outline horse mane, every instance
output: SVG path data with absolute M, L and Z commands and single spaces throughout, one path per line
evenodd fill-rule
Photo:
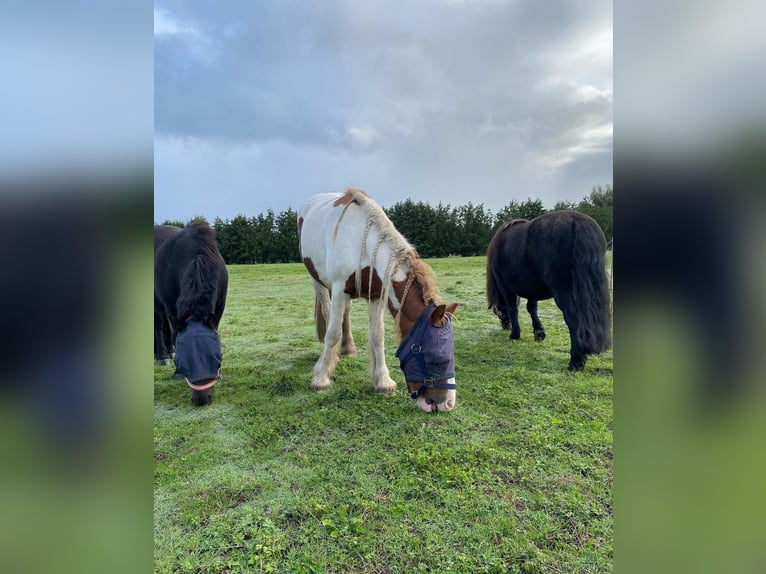
M 218 278 L 222 261 L 218 249 L 214 229 L 207 224 L 201 222 L 190 225 L 173 239 L 191 247 L 192 255 L 191 261 L 181 275 L 180 295 L 176 303 L 178 317 L 210 323 L 215 314 L 216 292 L 218 285 Z
M 348 206 L 351 202 L 357 204 L 366 213 L 368 227 L 375 226 L 379 234 L 378 242 L 386 242 L 392 252 L 390 257 L 395 259 L 395 266 L 391 269 L 390 276 L 394 274 L 396 267 L 406 265 L 414 276 L 413 281 L 419 284 L 422 290 L 424 302 L 428 303 L 440 300 L 440 295 L 435 280 L 433 271 L 423 260 L 419 259 L 416 249 L 408 242 L 394 226 L 382 208 L 368 195 L 364 191 L 354 188 L 348 188 L 344 194 L 335 202 L 335 206 L 342 205 Z M 357 293 L 361 293 L 361 260 L 364 255 L 364 244 L 363 251 L 360 255 L 360 261 L 355 274 Z M 391 282 L 384 282 L 381 298 L 387 300 L 387 294 Z
M 413 251 L 410 263 L 411 267 L 411 271 L 414 275 L 414 282 L 421 286 L 423 298 L 423 302 L 427 304 L 441 302 L 441 296 L 437 285 L 436 285 L 434 272 L 430 266 L 422 260 L 418 258 L 417 253 Z

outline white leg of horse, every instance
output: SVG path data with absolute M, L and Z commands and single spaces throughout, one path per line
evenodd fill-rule
M 391 377 L 385 361 L 384 338 L 384 318 L 381 312 L 381 307 L 384 303 L 380 300 L 369 301 L 368 309 L 369 313 L 370 332 L 369 341 L 371 366 L 370 367 L 373 384 L 376 390 L 380 392 L 390 392 L 396 390 L 396 383 Z
M 342 326 L 342 333 L 341 354 L 347 356 L 354 356 L 357 352 L 351 328 L 350 319 L 350 313 L 352 304 L 349 298 L 344 312 Z
M 324 348 L 319 360 L 315 365 L 313 372 L 312 389 L 318 391 L 330 389 L 332 385 L 331 375 L 338 362 L 338 344 L 341 340 L 343 315 L 349 296 L 343 292 L 343 284 L 335 285 L 333 295 L 330 301 L 330 309 L 324 341 Z

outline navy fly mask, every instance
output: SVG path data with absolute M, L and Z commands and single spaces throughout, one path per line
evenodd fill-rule
M 190 320 L 185 328 L 178 333 L 176 341 L 176 352 L 175 359 L 177 372 L 184 376 L 191 389 L 198 391 L 206 390 L 215 385 L 220 377 L 220 370 L 222 358 L 221 343 L 218 333 L 198 321 Z
M 422 383 L 418 389 L 410 394 L 411 398 L 416 399 L 425 393 L 431 387 L 450 390 L 456 389 L 456 384 L 446 382 L 455 376 L 454 363 L 454 345 L 452 325 L 448 313 L 446 325 L 440 326 L 435 326 L 430 323 L 430 317 L 436 306 L 431 303 L 423 312 L 399 347 L 396 353 L 407 383 Z

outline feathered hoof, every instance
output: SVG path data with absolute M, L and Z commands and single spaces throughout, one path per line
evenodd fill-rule
M 311 384 L 311 390 L 318 392 L 330 390 L 332 387 L 332 380 L 326 377 L 314 377 Z
M 168 366 L 172 364 L 172 362 L 170 358 L 165 358 L 163 359 L 158 359 L 156 362 L 157 365 L 164 366 Z
M 569 365 L 568 370 L 576 372 L 583 371 L 586 361 L 586 357 L 581 357 L 583 358 L 571 359 Z
M 397 387 L 396 382 L 390 379 L 388 381 L 384 381 L 374 385 L 375 391 L 382 393 L 392 393 L 396 391 Z
M 347 347 L 345 346 L 341 348 L 341 355 L 351 357 L 351 356 L 355 356 L 357 354 L 357 350 L 355 346 L 349 346 Z
M 543 330 L 535 330 L 534 333 L 534 340 L 538 342 L 540 342 L 544 340 L 546 336 L 546 332 Z

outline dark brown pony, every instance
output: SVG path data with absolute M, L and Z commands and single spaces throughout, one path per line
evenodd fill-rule
M 169 364 L 175 346 L 176 377 L 185 378 L 192 390 L 192 402 L 196 405 L 209 404 L 212 399 L 214 387 L 220 376 L 221 346 L 217 330 L 225 306 L 229 276 L 217 246 L 214 230 L 207 223 L 196 223 L 183 229 L 172 226 L 162 225 L 154 227 L 155 253 L 154 298 L 154 333 L 156 361 L 160 364 Z
M 546 332 L 537 315 L 537 301 L 553 297 L 557 305 L 562 311 L 569 330 L 571 343 L 569 369 L 579 371 L 583 369 L 588 355 L 602 352 L 611 346 L 611 319 L 609 290 L 605 267 L 606 239 L 598 224 L 589 216 L 573 211 L 560 210 L 546 213 L 530 221 L 523 219 L 507 221 L 498 230 L 489 244 L 487 255 L 487 304 L 500 319 L 503 329 L 511 329 L 510 340 L 521 338 L 518 317 L 519 297 L 527 298 L 527 309 L 531 317 L 536 341 L 543 341 Z

